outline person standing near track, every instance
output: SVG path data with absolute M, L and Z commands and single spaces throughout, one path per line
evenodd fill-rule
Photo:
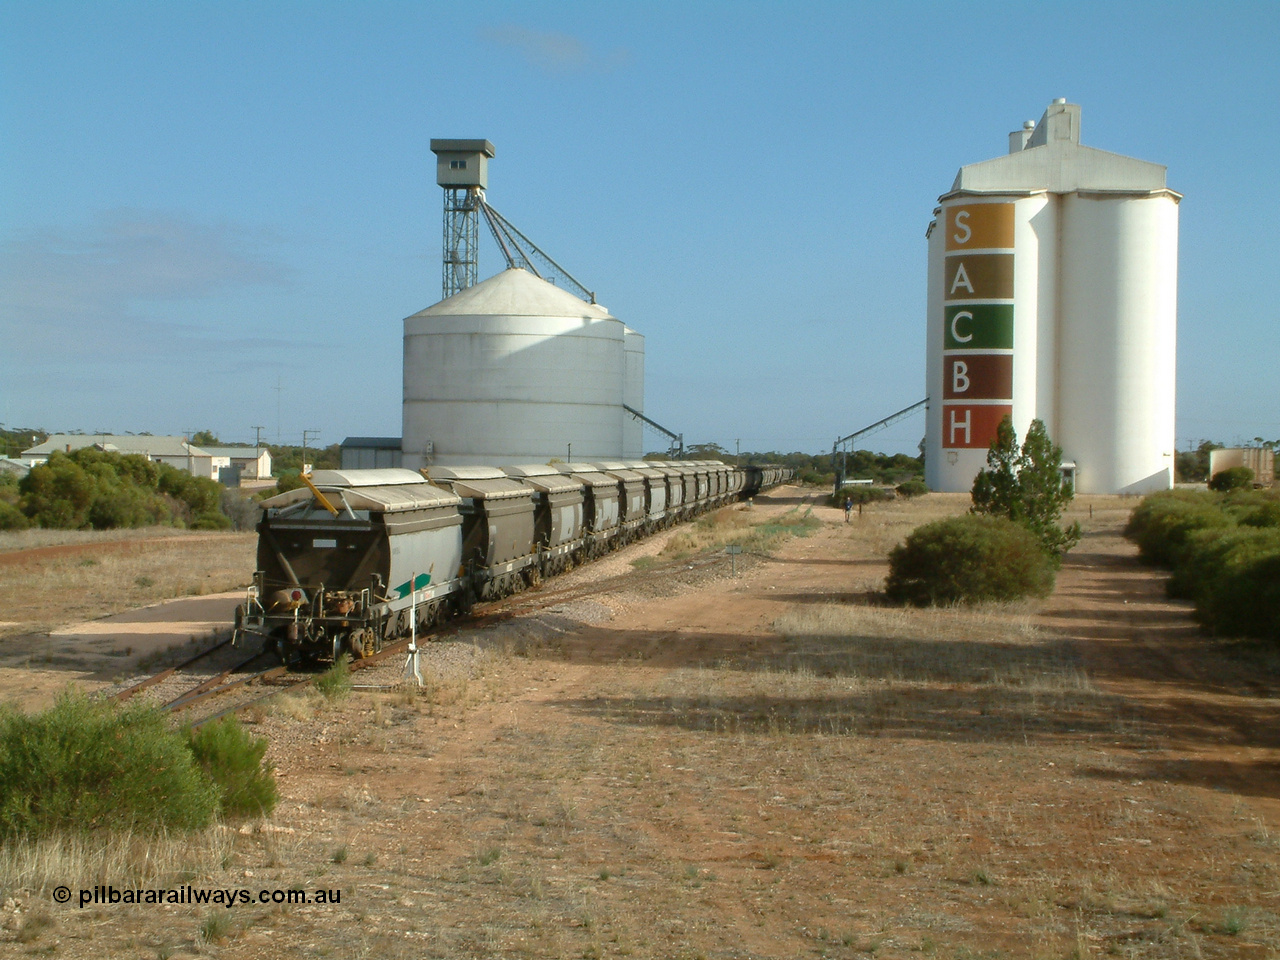
M 851 497 L 846 497 L 844 504 L 844 512 L 845 522 L 849 524 L 853 505 Z

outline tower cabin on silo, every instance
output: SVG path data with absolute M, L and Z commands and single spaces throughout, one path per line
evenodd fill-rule
M 437 183 L 442 187 L 474 187 L 488 189 L 488 160 L 495 156 L 493 143 L 483 139 L 431 139 L 430 148 L 437 156 Z
M 478 230 L 482 192 L 488 187 L 488 160 L 495 156 L 493 143 L 483 139 L 431 139 L 430 148 L 437 156 L 437 182 L 444 190 L 444 219 L 442 297 L 447 298 L 478 283 Z
M 1081 107 L 1055 99 L 1040 120 L 1010 134 L 1008 155 L 962 167 L 949 192 L 941 196 L 928 230 L 928 298 L 926 480 L 934 490 L 969 491 L 1001 419 L 1011 414 L 1018 436 L 1024 437 L 1032 419 L 1040 419 L 1072 468 L 1078 493 L 1144 493 L 1173 485 L 1178 194 L 1166 187 L 1166 167 L 1080 144 Z

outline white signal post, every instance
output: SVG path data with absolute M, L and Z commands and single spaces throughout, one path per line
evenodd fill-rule
M 411 580 L 411 596 L 410 619 L 411 636 L 408 655 L 404 669 L 402 678 L 405 682 L 412 680 L 419 687 L 423 686 L 423 680 L 420 669 L 419 651 L 416 641 L 417 576 L 415 572 Z

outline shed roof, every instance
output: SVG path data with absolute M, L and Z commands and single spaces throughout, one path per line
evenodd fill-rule
M 256 459 L 263 453 L 269 453 L 265 445 L 258 448 L 251 446 L 209 446 L 202 448 L 209 455 L 215 457 L 223 457 Z
M 23 452 L 22 456 L 47 456 L 55 452 L 63 452 L 69 447 L 73 450 L 96 446 L 124 454 L 138 454 L 160 457 L 206 457 L 211 456 L 206 450 L 190 445 L 180 436 L 81 434 L 53 434 L 44 443 Z
M 342 448 L 358 448 L 391 449 L 400 450 L 402 445 L 402 437 L 346 437 L 341 444 Z

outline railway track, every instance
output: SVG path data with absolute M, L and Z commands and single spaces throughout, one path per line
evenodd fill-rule
M 257 680 L 286 673 L 285 668 L 277 665 L 267 666 L 267 660 L 274 660 L 260 652 L 247 656 L 244 650 L 232 647 L 229 634 L 184 661 L 164 669 L 114 694 L 109 699 L 120 704 L 145 693 L 162 711 L 173 712 L 184 710 L 208 698 Z
M 231 714 L 277 695 L 283 689 L 301 688 L 313 682 L 319 673 L 299 673 L 277 664 L 265 666 L 276 657 L 266 653 L 227 658 L 231 650 L 229 637 L 177 665 L 161 671 L 115 694 L 112 699 L 121 702 L 151 688 L 165 711 L 186 713 L 195 727 Z M 545 609 L 664 579 L 679 571 L 697 570 L 728 563 L 728 556 L 719 550 L 709 555 L 662 562 L 630 570 L 587 583 L 555 588 L 545 584 L 478 607 L 471 614 L 451 620 L 446 628 L 485 627 Z M 349 669 L 356 672 L 408 651 L 408 638 L 390 643 L 375 655 L 349 663 Z M 437 629 L 418 637 L 419 644 L 441 637 L 445 631 Z M 196 679 L 194 685 L 183 679 L 175 689 L 161 688 L 162 684 L 174 684 L 180 677 Z

